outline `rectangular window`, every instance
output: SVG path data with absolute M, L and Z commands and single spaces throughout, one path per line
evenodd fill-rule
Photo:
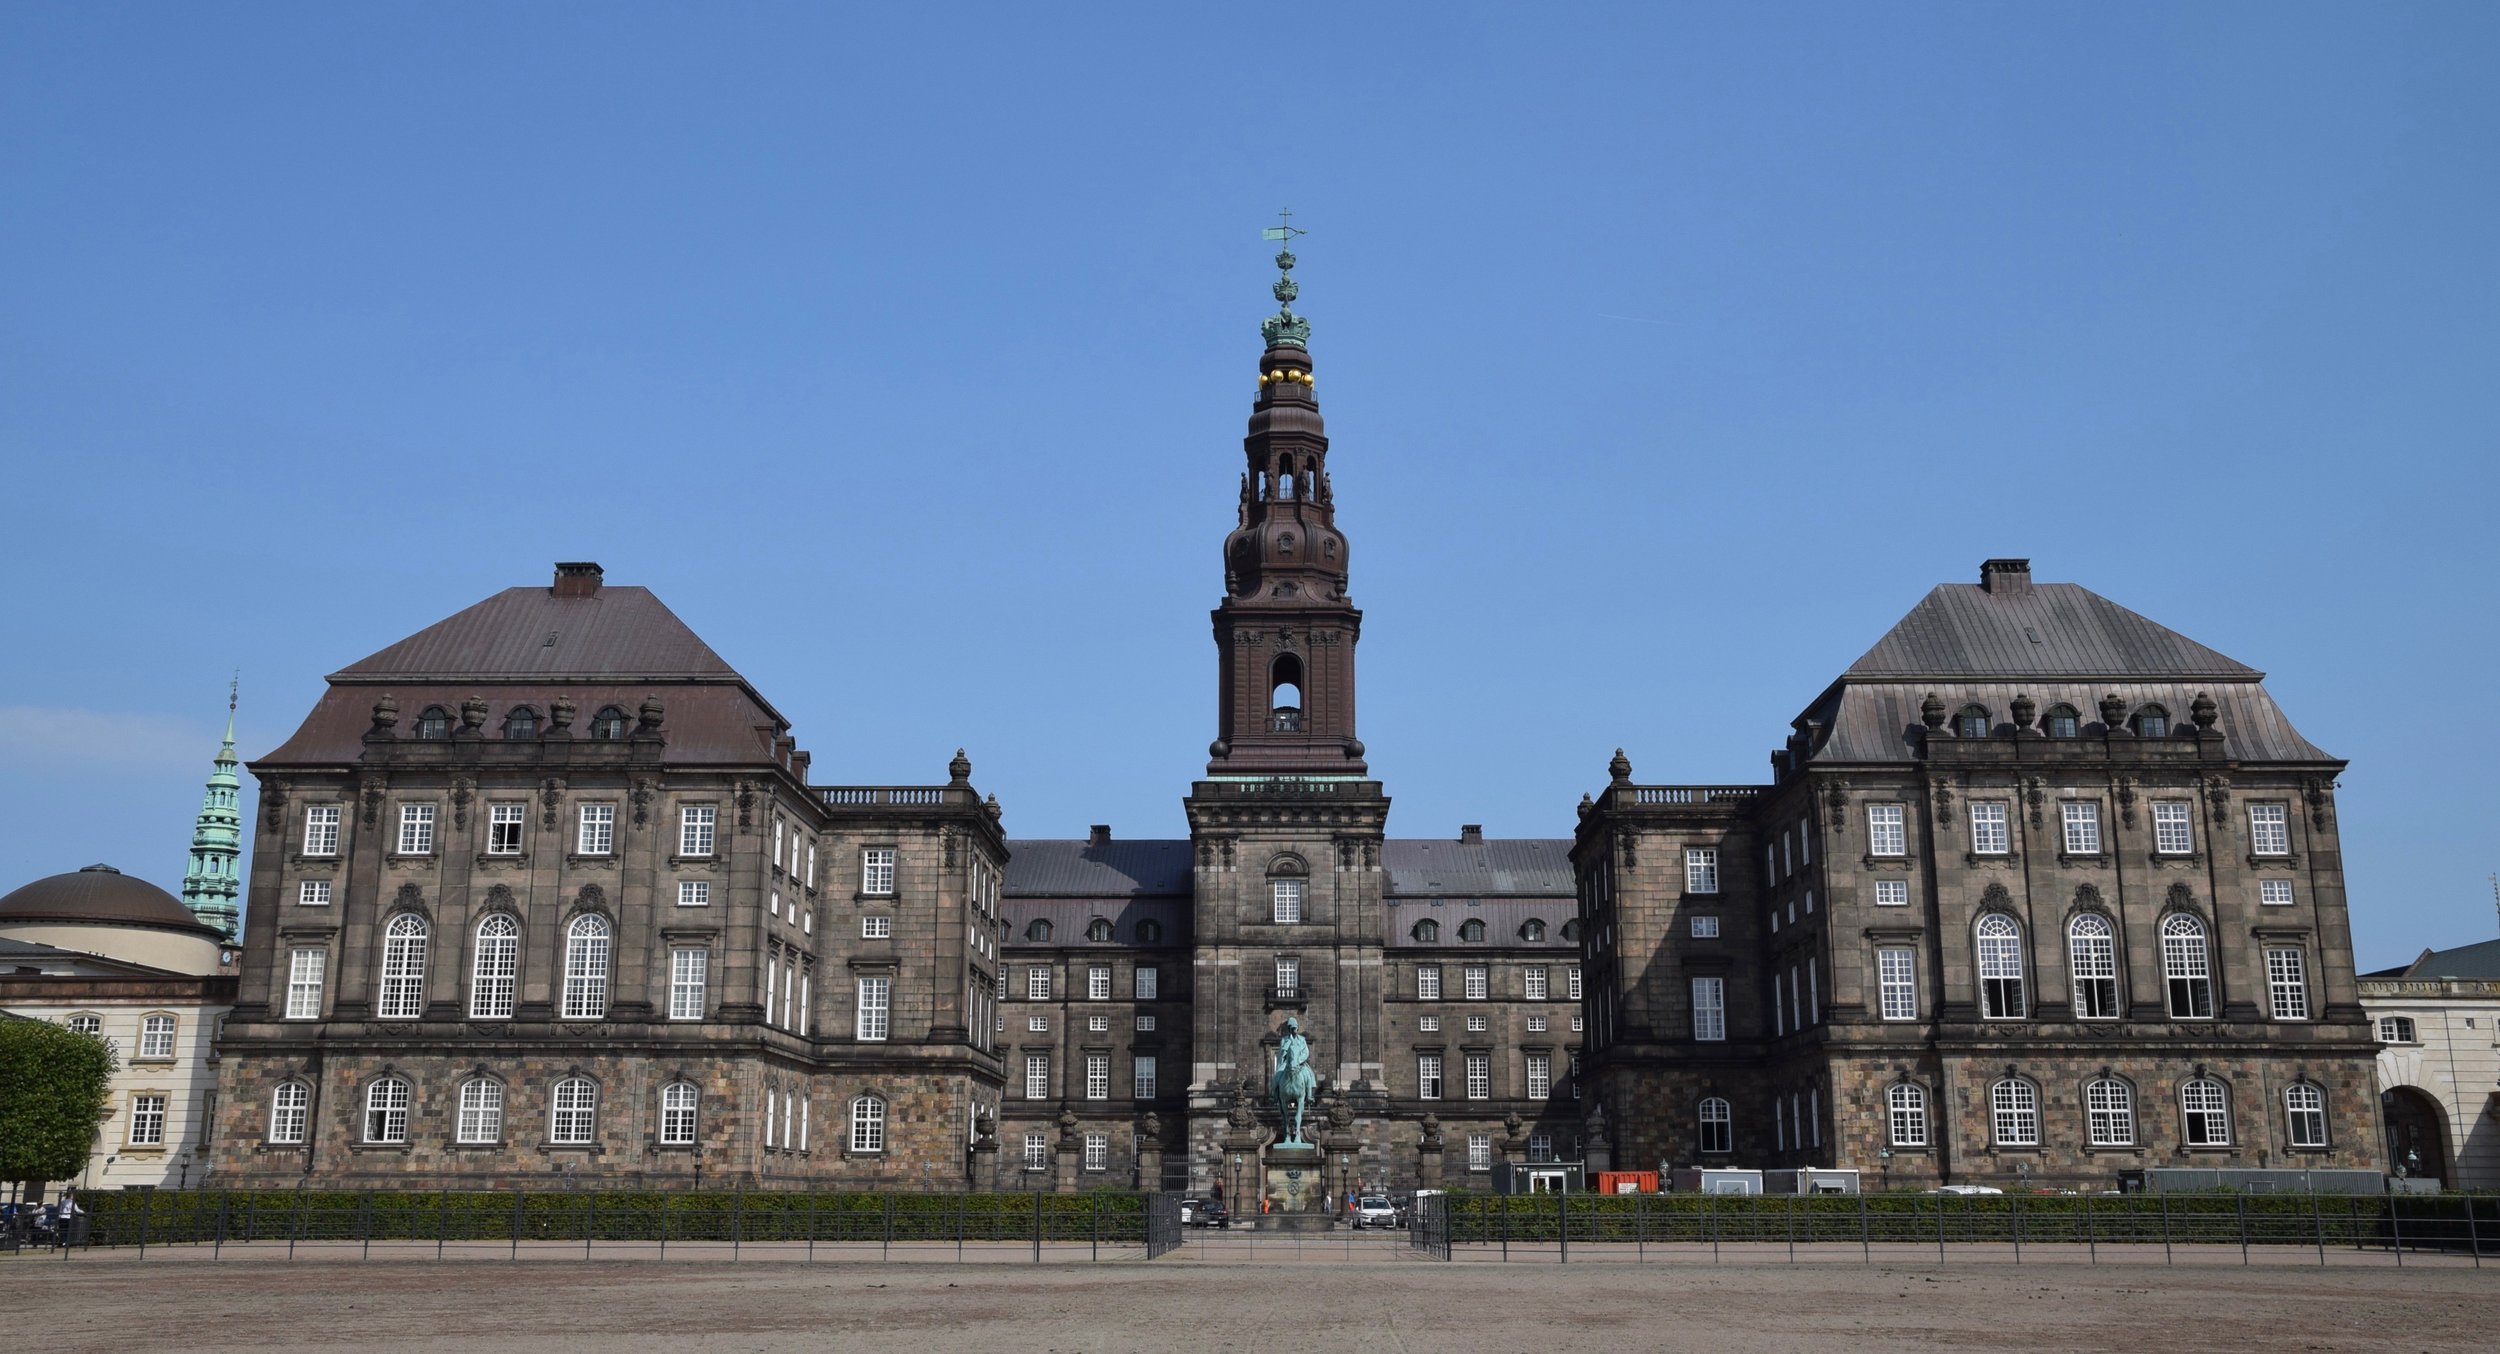
M 709 906 L 712 885 L 707 881 L 679 881 L 677 892 L 677 905 L 681 907 L 696 907 Z
M 1441 1018 L 1437 1015 L 1425 1015 L 1418 1018 L 1418 1029 L 1422 1032 L 1439 1032 L 1441 1028 Z
M 1909 886 L 1907 881 L 1893 880 L 1882 880 L 1875 884 L 1875 902 L 1877 906 L 1907 906 L 1909 902 Z
M 319 1019 L 321 1012 L 326 964 L 326 951 L 322 949 L 295 949 L 291 953 L 286 1005 L 286 1019 Z
M 803 882 L 806 888 L 814 889 L 815 885 L 816 846 L 811 842 L 806 847 L 804 877 Z
M 491 855 L 519 855 L 522 849 L 523 829 L 526 807 L 523 803 L 493 803 L 489 807 L 489 826 L 487 853 Z
M 2163 854 L 2191 854 L 2194 850 L 2191 804 L 2187 801 L 2155 801 L 2152 807 L 2156 852 Z
M 1537 1163 L 1551 1162 L 1555 1159 L 1553 1153 L 1553 1139 L 1550 1133 L 1538 1132 L 1530 1135 L 1527 1151 L 1529 1161 Z
M 1087 1030 L 1095 1032 L 1107 1032 L 1109 1028 L 1109 1019 L 1107 1015 L 1096 1014 L 1087 1016 Z
M 1049 1031 L 1049 1018 L 1043 1014 L 1028 1015 L 1027 1022 L 1028 1032 L 1040 1033 Z
M 611 804 L 582 804 L 578 811 L 577 855 L 610 855 L 614 850 L 615 805 Z
M 2323 1148 L 2329 1145 L 2323 1092 L 2316 1086 L 2304 1083 L 2286 1088 L 2285 1098 L 2291 1145 L 2296 1148 Z
M 1463 994 L 1466 1000 L 1485 1000 L 1489 994 L 1488 970 L 1486 966 L 1470 965 L 1463 968 Z
M 1098 1053 L 1085 1054 L 1084 1091 L 1087 1100 L 1106 1100 L 1110 1098 L 1110 1058 L 1108 1054 Z
M 1274 962 L 1275 990 L 1279 996 L 1293 996 L 1299 992 L 1299 958 L 1279 957 Z
M 2260 884 L 2260 904 L 2270 906 L 2291 906 L 2294 901 L 2293 883 L 2289 880 L 2262 880 Z
M 1158 1094 L 1158 1065 L 1156 1055 L 1138 1054 L 1133 1057 L 1133 1097 L 1142 1100 L 1154 1099 Z M 1141 1017 L 1142 1020 L 1151 1021 L 1151 1017 Z
M 1136 969 L 1134 977 L 1135 997 L 1139 1000 L 1159 1000 L 1159 969 L 1153 966 L 1141 966 Z
M 679 855 L 690 857 L 707 857 L 714 854 L 717 810 L 712 806 L 683 806 L 680 811 L 680 832 Z
M 2305 956 L 2301 949 L 2290 947 L 2267 948 L 2265 954 L 2272 1019 L 2281 1020 L 2309 1020 L 2309 1003 L 2305 975 Z
M 143 1018 L 137 1057 L 144 1059 L 169 1059 L 174 1056 L 176 1021 L 171 1015 L 151 1015 Z
M 1905 807 L 1899 804 L 1869 804 L 1867 808 L 1870 854 L 1878 856 L 1901 856 L 1906 854 Z
M 1467 1155 L 1468 1169 L 1472 1172 L 1487 1172 L 1491 1170 L 1492 1152 L 1492 1142 L 1490 1133 L 1469 1134 L 1467 1141 Z
M 1710 894 L 1719 892 L 1719 884 L 1717 850 L 1709 848 L 1689 848 L 1685 851 L 1686 889 L 1687 893 Z
M 1272 920 L 1277 923 L 1299 923 L 1302 919 L 1302 907 L 1304 892 L 1304 882 L 1299 880 L 1278 880 L 1271 883 Z
M 1151 1032 L 1157 1029 L 1158 1016 L 1151 1014 L 1140 1014 L 1135 1017 L 1134 1029 L 1141 1032 Z
M 1049 1153 L 1046 1135 L 1038 1132 L 1025 1134 L 1023 1149 L 1023 1166 L 1028 1171 L 1043 1171 L 1049 1168 Z
M 1696 1041 L 1724 1041 L 1727 1037 L 1724 1001 L 1724 978 L 1712 976 L 1691 978 L 1693 1034 Z
M 865 915 L 862 919 L 862 939 L 891 939 L 893 917 L 882 915 Z
M 341 819 L 341 807 L 334 805 L 315 805 L 306 808 L 303 854 L 309 857 L 331 857 L 338 855 Z
M 1532 1033 L 1543 1033 L 1548 1029 L 1547 1017 L 1540 1015 L 1532 1015 L 1527 1018 L 1527 1030 Z
M 705 1016 L 708 969 L 708 950 L 699 948 L 677 948 L 670 951 L 671 966 L 669 1018 L 673 1020 L 700 1020 Z
M 2097 802 L 2068 802 L 2061 806 L 2066 853 L 2072 855 L 2098 855 L 2101 851 L 2101 831 Z
M 1438 1100 L 1443 1098 L 1443 1062 L 1440 1054 L 1418 1054 L 1419 1098 L 1426 1100 Z
M 1110 966 L 1089 966 L 1087 980 L 1087 999 L 1099 1001 L 1112 999 L 1112 970 Z
M 2377 1023 L 2378 1037 L 2381 1042 L 2392 1044 L 2411 1044 L 2417 1042 L 2415 1021 L 2411 1017 L 2389 1016 L 2379 1018 Z
M 1049 1056 L 1045 1054 L 1028 1054 L 1025 1061 L 1025 1098 L 1029 1100 L 1043 1100 L 1049 1098 Z
M 305 880 L 300 883 L 298 903 L 303 906 L 328 906 L 332 900 L 332 885 L 330 881 L 322 880 Z
M 2249 806 L 2252 853 L 2259 855 L 2287 855 L 2291 850 L 2288 829 L 2287 806 L 2277 804 L 2253 804 Z
M 1046 967 L 1035 966 L 1027 969 L 1027 1001 L 1048 1001 L 1051 996 L 1051 971 Z
M 1583 988 L 1582 970 L 1576 965 L 1566 967 L 1567 999 L 1574 1001 L 1582 1000 Z
M 1466 1029 L 1471 1032 L 1485 1032 L 1488 1028 L 1488 1018 L 1483 1015 L 1471 1015 L 1466 1018 Z
M 1695 938 L 1717 938 L 1720 934 L 1720 922 L 1718 917 L 1710 915 L 1695 915 L 1690 918 L 1690 935 Z
M 1548 972 L 1545 966 L 1527 966 L 1523 971 L 1523 995 L 1526 1000 L 1537 1001 L 1547 1000 L 1548 994 Z
M 857 986 L 857 1012 L 856 1037 L 863 1041 L 883 1041 L 889 1037 L 891 978 L 876 976 L 859 978 Z
M 1890 1020 L 1916 1020 L 1918 1016 L 1915 951 L 1907 947 L 1886 947 L 1877 951 L 1881 1019 Z
M 130 1103 L 131 1113 L 128 1142 L 133 1146 L 163 1146 L 165 1134 L 167 1096 L 155 1093 L 137 1093 L 132 1095 Z
M 868 895 L 889 896 L 895 892 L 895 851 L 890 848 L 871 848 L 863 851 L 861 892 Z
M 1551 1055 L 1544 1053 L 1531 1053 L 1526 1055 L 1525 1064 L 1527 1095 L 1530 1100 L 1542 1100 L 1551 1097 Z
M 1442 995 L 1442 973 L 1439 965 L 1419 965 L 1416 972 L 1417 986 L 1417 999 L 1422 1000 L 1439 1000 Z
M 397 844 L 397 855 L 424 855 L 433 853 L 436 806 L 429 804 L 407 804 L 401 806 Z
M 2000 801 L 1973 801 L 1969 807 L 1971 834 L 1971 851 L 1975 854 L 2007 854 L 2011 850 L 2008 826 L 2008 805 Z
M 1490 1055 L 1486 1053 L 1466 1053 L 1465 1058 L 1466 1093 L 1469 1100 L 1482 1100 L 1490 1098 Z
M 1109 1135 L 1101 1133 L 1088 1133 L 1083 1136 L 1083 1170 L 1090 1172 L 1099 1172 L 1107 1170 L 1109 1162 Z

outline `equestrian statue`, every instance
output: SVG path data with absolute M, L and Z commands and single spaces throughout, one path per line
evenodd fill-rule
M 1288 1015 L 1276 1051 L 1275 1071 L 1271 1079 L 1271 1094 L 1285 1131 L 1278 1145 L 1310 1146 L 1302 1131 L 1304 1116 L 1316 1089 L 1316 1081 L 1309 1064 L 1309 1044 L 1299 1030 L 1298 1019 Z

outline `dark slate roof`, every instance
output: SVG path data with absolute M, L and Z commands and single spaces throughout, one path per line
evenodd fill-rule
M 1191 911 L 1188 899 L 1159 896 L 1111 900 L 1006 898 L 1002 908 L 1009 927 L 1003 947 L 1009 951 L 1028 951 L 1041 948 L 1070 949 L 1108 949 L 1140 946 L 1138 924 L 1151 919 L 1161 926 L 1162 937 L 1152 948 L 1186 947 L 1191 941 Z M 1095 917 L 1108 918 L 1114 925 L 1112 941 L 1089 941 L 1085 931 Z M 1048 920 L 1053 928 L 1049 941 L 1028 940 L 1028 928 L 1034 920 Z
M 1191 843 L 1185 839 L 1115 840 L 1098 845 L 1088 840 L 1013 839 L 1008 844 L 1010 855 L 1003 892 L 1009 899 L 1052 896 L 1108 899 L 1150 896 L 1189 896 L 1193 891 Z
M 2264 675 L 2076 584 L 2048 583 L 1990 589 L 1974 584 L 1938 585 L 1847 671 L 1848 678 L 1946 677 L 2192 678 L 2255 680 Z
M 737 678 L 734 670 L 647 588 L 603 585 L 587 596 L 557 596 L 550 587 L 509 588 L 342 669 L 332 679 L 621 678 Z
M 2199 693 L 2211 694 L 2218 706 L 2217 724 L 2229 756 L 2242 761 L 2332 762 L 2336 759 L 2301 736 L 2263 686 L 2255 681 L 2118 682 L 2044 681 L 2026 678 L 1976 682 L 1966 680 L 1901 683 L 1847 682 L 1829 691 L 1807 714 L 1832 730 L 1812 759 L 1825 764 L 1914 761 L 1924 726 L 1920 708 L 1927 693 L 1937 694 L 1953 712 L 1975 702 L 1990 711 L 2001 727 L 2010 725 L 2011 697 L 2021 693 L 2036 701 L 2042 717 L 2060 703 L 2076 708 L 2086 737 L 2100 736 L 2097 702 L 2103 694 L 2119 694 L 2130 713 L 2150 703 L 2164 707 L 2176 727 L 2187 728 L 2191 704 Z
M 0 924 L 44 922 L 161 928 L 223 936 L 192 913 L 178 898 L 155 885 L 101 864 L 32 881 L 0 898 Z
M 1531 898 L 1449 899 L 1408 896 L 1388 899 L 1384 914 L 1384 944 L 1388 949 L 1444 951 L 1459 959 L 1495 951 L 1551 951 L 1575 955 L 1580 948 L 1576 939 L 1565 939 L 1563 929 L 1576 916 L 1576 899 L 1568 896 Z M 1485 921 L 1487 935 L 1483 942 L 1462 942 L 1459 927 L 1471 918 Z M 1536 943 L 1521 939 L 1521 929 L 1531 918 L 1545 922 L 1545 939 Z M 1436 940 L 1419 941 L 1414 934 L 1417 923 L 1428 918 L 1440 924 Z
M 2426 950 L 2409 965 L 2363 975 L 2367 977 L 2406 978 L 2500 979 L 2500 940 L 2491 940 L 2443 950 Z
M 0 982 L 19 976 L 110 976 L 133 975 L 176 977 L 181 976 L 159 968 L 33 942 L 0 937 Z M 9 972 L 16 968 L 49 969 L 44 974 L 20 975 Z
M 1386 893 L 1392 897 L 1524 895 L 1577 898 L 1567 839 L 1488 839 L 1476 844 L 1442 839 L 1389 839 L 1384 843 L 1383 864 L 1388 876 Z

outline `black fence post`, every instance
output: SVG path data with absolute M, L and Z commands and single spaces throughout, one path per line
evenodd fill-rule
M 889 1193 L 881 1194 L 882 1206 L 882 1219 L 881 1259 L 890 1259 L 893 1230 L 893 1196 Z
M 2088 1193 L 2083 1196 L 2083 1210 L 2089 1263 L 2097 1264 L 2097 1239 L 2092 1208 L 2093 1196 Z
M 220 1190 L 216 1237 L 212 1252 L 212 1259 L 221 1258 L 223 1242 L 227 1232 L 230 1213 L 230 1191 Z
M 438 1261 L 443 1258 L 448 1229 L 449 1189 L 447 1185 L 441 1191 L 438 1202 L 438 1238 L 437 1257 Z
M 2240 1241 L 2243 1253 L 2243 1267 L 2250 1265 L 2250 1248 L 2249 1223 L 2246 1194 L 2237 1196 L 2237 1210 Z
M 2399 1268 L 2404 1266 L 2404 1246 L 2401 1221 L 2401 1202 L 2404 1195 L 2391 1192 L 2388 1196 L 2388 1211 L 2396 1263 Z
M 2022 1259 L 2021 1194 L 2018 1192 L 2009 1196 L 2012 1237 L 2015 1263 L 2019 1265 Z
M 1940 1194 L 1934 1196 L 1937 1218 L 1937 1237 L 1939 1264 L 1945 1263 L 1946 1255 L 1946 1242 L 1944 1209 L 1947 1196 Z
M 2320 1265 L 2323 1267 L 2327 1264 L 2321 1205 L 2312 1180 L 2311 1191 L 2314 1230 Z
M 2167 1207 L 2167 1194 L 2156 1189 L 2157 1201 L 2159 1206 L 2166 1265 L 2173 1263 L 2172 1243 L 2169 1213 Z
M 1094 1195 L 1091 1224 L 1091 1260 L 1099 1264 L 1099 1249 L 1102 1214 L 1102 1195 L 1098 1192 Z
M 510 1238 L 510 1259 L 517 1261 L 517 1247 L 523 1225 L 525 1193 L 521 1188 L 515 1187 L 514 1194 Z
M 743 1220 L 744 1198 L 743 1179 L 735 1185 L 733 1213 L 733 1263 L 739 1259 L 743 1242 Z
M 1043 1225 L 1042 1196 L 1037 1185 L 1033 1193 L 1033 1232 L 1034 1264 L 1041 1264 L 1043 1239 Z
M 1558 1208 L 1559 1263 L 1569 1264 L 1569 1195 L 1567 1189 L 1558 1188 L 1556 1192 Z
M 358 1227 L 360 1243 L 360 1259 L 369 1259 L 371 1235 L 371 1216 L 372 1190 L 368 1188 L 359 1192 L 358 1201 Z
M 1871 1264 L 1871 1238 L 1869 1213 L 1865 1194 L 1861 1190 L 1857 1195 L 1857 1206 L 1861 1228 L 1862 1262 Z
M 2467 1218 L 2469 1241 L 2469 1252 L 2475 1268 L 2480 1269 L 2479 1224 L 2477 1214 L 2481 1195 L 2467 1194 L 2462 1196 Z
M 1647 1195 L 1634 1195 L 1635 1209 L 1636 1260 L 1645 1260 Z
M 294 1258 L 297 1241 L 301 1238 L 304 1229 L 305 1199 L 305 1182 L 299 1180 L 296 1195 L 293 1225 L 289 1238 L 288 1257 L 290 1261 Z
M 596 1200 L 597 1190 L 583 1191 L 584 1209 L 584 1258 L 586 1262 L 590 1259 L 596 1223 Z
M 143 1188 L 138 1233 L 138 1258 L 144 1261 L 148 1241 L 150 1210 L 154 1188 Z M 74 1216 L 64 1209 L 60 1226 L 60 1243 L 65 1253 L 69 1249 L 70 1237 Z
M 1787 1235 L 1788 1259 L 1792 1267 L 1796 1262 L 1796 1219 L 1798 1196 L 1793 1194 L 1788 1197 L 1785 1209 L 1785 1218 Z
M 812 1264 L 816 1242 L 818 1210 L 818 1199 L 821 1191 L 816 1185 L 811 1184 L 808 1190 L 806 1263 Z

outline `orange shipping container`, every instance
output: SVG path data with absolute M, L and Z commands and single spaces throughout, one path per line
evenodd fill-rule
M 1659 1177 L 1656 1171 L 1623 1171 L 1619 1172 L 1600 1172 L 1597 1176 L 1597 1192 L 1603 1194 L 1659 1193 Z

